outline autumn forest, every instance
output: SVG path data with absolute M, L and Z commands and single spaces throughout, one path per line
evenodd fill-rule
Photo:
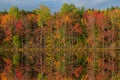
M 50 9 L 46 6 L 41 4 L 39 8 L 37 8 L 32 11 L 21 10 L 17 7 L 12 7 L 8 10 L 1 11 L 0 14 L 0 80 L 120 80 L 120 7 L 113 7 L 101 10 L 97 9 L 87 9 L 83 7 L 77 7 L 73 4 L 64 3 L 58 12 L 51 13 Z

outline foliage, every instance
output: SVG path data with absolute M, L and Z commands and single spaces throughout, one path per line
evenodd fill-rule
M 116 8 L 114 7 L 110 9 L 103 10 L 91 9 L 85 9 L 84 7 L 78 8 L 73 4 L 64 3 L 61 8 L 57 13 L 51 14 L 48 7 L 44 5 L 40 5 L 40 7 L 31 11 L 20 10 L 16 7 L 11 7 L 7 14 L 7 12 L 0 13 L 0 54 L 0 69 L 0 80 L 17 80 L 15 79 L 22 80 L 23 78 L 26 80 L 82 80 L 105 80 L 120 79 L 120 75 L 119 71 L 120 65 L 120 58 L 119 51 L 115 50 L 109 52 L 109 48 L 112 49 L 119 48 L 120 46 L 120 20 L 120 8 Z M 100 48 L 101 49 L 105 48 L 105 51 L 96 51 Z
M 17 66 L 18 65 L 19 65 L 20 58 L 20 54 L 14 54 L 13 57 L 13 64 Z
M 70 4 L 64 3 L 61 8 L 60 12 L 63 13 L 67 13 L 75 11 L 73 10 L 76 9 L 75 5 L 74 4 Z
M 19 37 L 20 36 L 17 35 L 13 36 L 13 45 L 16 47 L 20 47 L 20 42 Z
M 11 7 L 8 13 L 10 14 L 10 16 L 17 18 L 21 17 L 20 16 L 19 9 L 16 7 Z
M 50 15 L 50 10 L 47 6 L 41 5 L 40 4 L 40 9 L 38 10 L 40 10 L 38 14 L 39 14 L 38 24 L 39 26 L 43 26 L 48 19 L 49 19 Z

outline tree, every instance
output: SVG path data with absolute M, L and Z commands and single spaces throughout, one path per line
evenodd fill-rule
M 50 10 L 47 6 L 41 5 L 40 4 L 40 8 L 38 12 L 39 17 L 38 21 L 38 25 L 41 26 L 43 26 L 48 19 L 49 19 L 50 15 Z
M 60 11 L 62 14 L 71 12 L 75 11 L 73 10 L 76 9 L 75 5 L 73 4 L 68 5 L 67 3 L 64 3 L 62 6 Z
M 113 9 L 115 10 L 108 11 L 108 15 L 107 15 L 109 18 L 111 25 L 114 30 L 118 30 L 116 31 L 117 33 L 117 38 L 120 38 L 119 32 L 120 28 L 120 9 Z
M 2 42 L 5 37 L 5 33 L 1 27 L 0 28 L 0 44 Z
M 19 65 L 20 55 L 21 54 L 14 54 L 13 57 L 13 63 L 15 66 Z
M 21 10 L 20 13 L 22 17 L 26 17 L 25 16 L 27 12 L 25 10 Z
M 69 9 L 69 5 L 66 3 L 64 3 L 61 8 L 60 12 L 62 13 L 66 13 L 70 10 L 67 9 Z
M 9 12 L 10 16 L 17 18 L 21 17 L 20 16 L 20 13 L 18 12 L 20 12 L 18 8 L 16 7 L 12 7 L 10 8 L 8 14 Z
M 13 36 L 13 45 L 17 47 L 20 47 L 20 42 L 19 37 L 20 36 L 17 35 Z
M 38 28 L 37 21 L 38 15 L 32 14 L 27 14 L 26 16 L 26 20 L 29 28 L 32 30 L 34 30 L 37 26 Z
M 77 8 L 73 10 L 73 13 L 75 13 L 75 15 L 78 15 L 82 18 L 84 14 L 85 10 L 85 8 L 83 7 L 79 8 Z
M 69 12 L 73 12 L 74 8 L 75 10 L 76 8 L 74 4 L 70 4 L 69 7 Z

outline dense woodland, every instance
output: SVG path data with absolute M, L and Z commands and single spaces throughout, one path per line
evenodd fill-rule
M 70 4 L 64 3 L 59 11 L 51 14 L 50 9 L 44 5 L 40 5 L 40 7 L 33 10 L 34 11 L 29 11 L 21 10 L 17 7 L 12 7 L 7 11 L 0 12 L 0 80 L 120 80 L 120 51 L 112 50 L 114 51 L 104 51 L 100 52 L 96 50 L 92 51 L 87 50 L 83 51 L 77 49 L 83 48 L 87 49 L 91 48 L 95 49 L 96 48 L 101 48 L 105 49 L 107 48 L 111 49 L 120 48 L 120 8 L 116 7 L 113 7 L 102 10 L 90 9 L 85 9 L 84 7 L 78 8 L 74 4 Z M 17 49 L 24 49 L 35 49 L 33 50 L 28 50 L 20 51 Z M 12 51 L 3 51 L 7 49 L 15 49 Z M 40 51 L 36 49 L 43 49 Z

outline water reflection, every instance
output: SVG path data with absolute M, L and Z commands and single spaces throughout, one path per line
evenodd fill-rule
M 0 51 L 0 76 L 1 80 L 4 78 L 7 80 L 17 80 L 15 79 L 24 80 L 47 80 L 59 80 L 63 79 L 72 80 L 90 80 L 88 79 L 95 80 L 119 80 L 120 78 L 120 53 L 119 49 L 114 50 L 104 49 L 106 50 L 100 49 L 83 49 L 79 48 L 59 49 L 39 49 L 34 49 L 30 48 L 32 49 L 15 49 L 17 50 L 9 49 L 4 50 L 6 49 Z

